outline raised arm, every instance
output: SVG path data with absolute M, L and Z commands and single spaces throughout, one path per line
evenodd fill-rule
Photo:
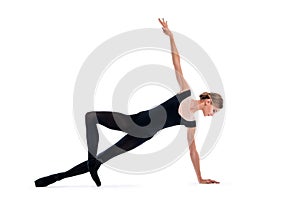
M 161 19 L 158 19 L 162 26 L 163 31 L 168 37 L 169 35 L 171 48 L 172 59 L 175 71 L 177 81 L 178 81 L 180 88 L 181 92 L 182 91 L 189 89 L 189 86 L 186 81 L 183 75 L 180 62 L 180 56 L 176 46 L 173 34 L 170 30 L 169 31 L 168 25 L 166 20 L 165 22 L 163 17 L 161 21 Z
M 199 183 L 204 184 L 218 183 L 220 183 L 214 180 L 208 179 L 203 179 L 201 175 L 200 168 L 200 162 L 199 155 L 197 151 L 194 138 L 195 134 L 195 127 L 192 128 L 188 128 L 187 131 L 187 136 L 189 147 L 190 153 L 190 157 L 193 164 L 194 169 L 196 173 L 197 178 Z

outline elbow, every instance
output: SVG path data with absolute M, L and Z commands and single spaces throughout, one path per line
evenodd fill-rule
M 178 70 L 182 71 L 181 70 L 181 65 L 179 59 L 175 60 L 173 60 L 173 64 L 175 69 Z
M 199 153 L 197 151 L 196 148 L 190 148 L 190 156 L 194 156 Z

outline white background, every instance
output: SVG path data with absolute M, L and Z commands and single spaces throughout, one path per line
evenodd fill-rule
M 297 188 L 299 176 L 299 124 L 298 120 L 299 106 L 299 79 L 298 74 L 300 45 L 299 6 L 297 1 L 237 1 L 187 1 L 85 1 L 1 1 L 0 6 L 1 37 L 0 44 L 1 134 L 0 146 L 1 150 L 1 198 L 59 199 L 72 197 L 77 198 L 122 199 L 187 198 L 234 199 L 277 198 L 299 199 Z M 33 181 L 40 177 L 65 170 L 86 159 L 86 152 L 76 132 L 73 120 L 73 90 L 77 75 L 85 59 L 97 46 L 111 37 L 125 31 L 141 28 L 159 28 L 157 17 L 165 17 L 169 22 L 170 29 L 183 34 L 197 42 L 209 55 L 215 64 L 221 76 L 225 88 L 227 112 L 222 136 L 213 152 L 201 162 L 203 177 L 219 180 L 221 185 L 198 185 L 188 154 L 167 169 L 147 175 L 132 175 L 119 173 L 104 167 L 99 170 L 103 185 L 100 189 L 95 187 L 88 174 L 64 180 L 46 188 L 35 188 Z

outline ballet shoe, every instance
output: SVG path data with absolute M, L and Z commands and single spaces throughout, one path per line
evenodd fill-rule
M 49 176 L 38 179 L 35 182 L 35 186 L 38 187 L 45 187 L 53 183 L 62 179 L 63 179 L 63 174 L 61 173 L 57 173 L 59 174 L 54 174 Z
M 88 166 L 89 172 L 93 180 L 97 186 L 97 187 L 101 186 L 101 182 L 97 172 L 100 167 L 102 163 L 98 160 L 96 158 L 92 157 L 89 154 L 88 164 L 87 162 Z

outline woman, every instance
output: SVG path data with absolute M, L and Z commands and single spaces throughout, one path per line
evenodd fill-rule
M 183 125 L 187 127 L 187 132 L 189 145 L 190 155 L 197 177 L 199 183 L 209 184 L 211 183 L 220 183 L 210 179 L 203 179 L 201 175 L 200 168 L 199 156 L 195 145 L 194 138 L 196 123 L 193 113 L 201 109 L 205 116 L 212 116 L 223 107 L 223 99 L 218 93 L 209 93 L 205 92 L 200 95 L 200 100 L 191 99 L 191 91 L 186 81 L 183 76 L 180 63 L 180 57 L 176 47 L 173 35 L 164 19 L 158 19 L 162 26 L 163 31 L 170 39 L 172 54 L 172 60 L 174 65 L 176 77 L 180 87 L 180 92 L 159 105 L 149 110 L 139 112 L 135 114 L 129 115 L 117 112 L 103 111 L 93 111 L 86 113 L 85 117 L 88 151 L 88 160 L 80 164 L 65 172 L 60 173 L 41 178 L 35 181 L 36 187 L 43 187 L 65 178 L 74 176 L 89 172 L 97 186 L 101 185 L 97 172 L 100 166 L 107 161 L 114 157 L 137 147 L 150 139 L 159 131 L 165 128 L 177 125 Z M 100 124 L 111 129 L 128 133 L 114 145 L 97 155 L 99 136 L 96 124 Z

